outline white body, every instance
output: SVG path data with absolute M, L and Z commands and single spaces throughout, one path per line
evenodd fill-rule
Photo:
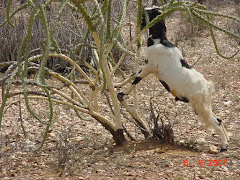
M 176 97 L 176 100 L 181 100 L 185 102 L 190 102 L 193 107 L 195 111 L 199 116 L 207 128 L 212 128 L 219 134 L 221 141 L 221 145 L 222 147 L 220 151 L 225 151 L 227 147 L 228 143 L 228 137 L 223 125 L 222 121 L 216 117 L 212 111 L 211 102 L 211 96 L 214 89 L 212 83 L 206 80 L 202 74 L 198 72 L 194 69 L 189 67 L 183 60 L 182 54 L 179 49 L 167 40 L 166 35 L 166 28 L 164 20 L 161 20 L 149 29 L 149 36 L 147 44 L 148 46 L 145 50 L 145 55 L 148 62 L 139 73 L 133 75 L 128 79 L 120 83 L 115 84 L 115 87 L 121 87 L 127 83 L 134 79 L 131 86 L 124 92 L 118 93 L 119 99 L 122 103 L 123 99 L 123 96 L 129 94 L 133 90 L 137 83 L 139 83 L 142 78 L 146 77 L 149 73 L 154 73 L 165 87 L 168 90 Z M 151 21 L 158 16 L 162 14 L 161 8 L 153 7 L 151 8 L 145 8 L 150 22 Z M 142 27 L 146 26 L 146 15 L 143 15 L 142 20 Z
M 181 65 L 180 59 L 183 59 L 182 55 L 179 49 L 176 47 L 169 48 L 161 44 L 155 44 L 145 49 L 145 55 L 148 60 L 147 68 L 152 70 L 151 71 L 157 75 L 158 79 L 163 81 L 167 83 L 170 89 L 174 96 L 182 97 L 186 97 L 191 102 L 192 97 L 196 94 L 205 93 L 210 97 L 214 89 L 213 84 L 205 79 L 202 74 L 198 72 L 194 69 L 187 69 Z
M 203 123 L 206 125 L 206 128 L 212 128 L 219 134 L 221 141 L 221 145 L 222 149 L 226 149 L 228 145 L 228 137 L 225 129 L 221 120 L 217 119 L 215 115 L 212 111 L 211 103 L 211 99 L 212 93 L 214 89 L 212 82 L 207 81 L 202 74 L 198 72 L 193 68 L 189 69 L 181 65 L 182 54 L 177 47 L 167 47 L 160 43 L 160 39 L 154 39 L 154 45 L 149 46 L 145 50 L 145 55 L 148 62 L 142 69 L 138 74 L 133 75 L 128 79 L 120 83 L 115 84 L 115 87 L 121 87 L 123 86 L 135 78 L 135 79 L 131 86 L 125 91 L 121 94 L 129 94 L 140 80 L 146 76 L 151 73 L 155 74 L 159 80 L 163 81 L 167 84 L 169 88 L 171 93 L 175 96 L 179 98 L 187 98 L 198 115 Z

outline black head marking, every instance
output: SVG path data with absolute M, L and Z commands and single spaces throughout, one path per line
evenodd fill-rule
M 159 9 L 161 8 L 155 7 L 151 8 L 145 8 L 143 13 L 142 16 L 141 28 L 143 29 L 146 25 L 147 23 L 147 19 L 149 23 L 150 22 L 159 15 L 163 14 L 161 13 L 163 12 Z M 163 20 L 162 19 L 163 24 L 165 24 Z M 165 28 L 166 30 L 166 27 Z
M 148 38 L 147 45 L 147 47 L 154 45 L 154 42 L 152 38 Z
M 153 26 L 154 27 L 149 28 L 149 35 L 151 36 L 148 40 L 147 46 L 150 47 L 148 46 L 154 45 L 154 43 L 153 39 L 160 39 L 160 43 L 167 47 L 176 47 L 172 43 L 167 40 L 166 35 L 166 26 L 164 21 L 163 19 L 161 20 Z M 146 25 L 147 17 L 150 23 L 153 19 L 162 14 L 162 12 L 159 7 L 155 7 L 153 8 L 146 8 L 145 11 L 147 13 L 143 13 L 142 18 L 142 23 L 141 25 L 143 29 Z
M 172 47 L 177 47 L 175 45 L 170 42 L 166 39 L 162 40 L 161 39 L 160 43 L 167 47 L 171 48 Z
M 166 36 L 166 28 L 164 20 L 161 20 L 152 27 L 149 30 L 149 34 L 153 36 L 151 37 L 154 39 L 160 38 L 160 39 Z M 162 12 L 159 7 L 156 7 L 152 8 L 147 8 L 145 9 L 146 13 L 147 14 L 143 13 L 142 18 L 142 22 L 141 24 L 143 29 L 146 25 L 146 14 L 148 15 L 149 21 L 150 22 L 155 18 L 163 13 Z

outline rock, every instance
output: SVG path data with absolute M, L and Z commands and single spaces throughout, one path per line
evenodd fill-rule
M 215 146 L 210 146 L 209 151 L 209 153 L 213 154 L 217 154 L 218 152 L 218 148 Z
M 77 177 L 78 180 L 85 180 L 85 178 L 83 177 Z
M 1 149 L 0 150 L 0 154 L 3 153 L 7 152 L 10 148 L 6 146 L 5 146 Z
M 56 135 L 53 133 L 48 133 L 48 136 L 51 137 L 56 138 Z
M 198 141 L 197 142 L 200 144 L 206 143 L 206 142 L 205 138 L 200 138 L 196 140 Z
M 85 139 L 81 136 L 78 136 L 74 138 L 74 141 L 77 142 L 83 141 Z
M 230 101 L 226 101 L 222 103 L 226 106 L 228 106 L 233 102 L 229 100 Z
M 6 177 L 2 178 L 2 180 L 11 180 L 11 178 L 9 177 Z
M 234 135 L 230 132 L 227 132 L 227 135 L 230 137 Z
M 181 145 L 185 143 L 185 140 L 180 140 L 179 142 Z

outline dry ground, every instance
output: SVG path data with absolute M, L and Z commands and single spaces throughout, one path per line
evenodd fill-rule
M 188 104 L 174 101 L 173 97 L 166 92 L 154 76 L 149 76 L 138 85 L 139 107 L 141 116 L 148 119 L 150 111 L 149 100 L 153 98 L 154 106 L 160 113 L 162 120 L 172 122 L 176 141 L 179 145 L 173 146 L 163 145 L 156 141 L 145 141 L 137 129 L 128 121 L 124 124 L 138 141 L 130 143 L 122 147 L 115 147 L 110 135 L 95 121 L 86 116 L 86 120 L 81 120 L 76 116 L 74 111 L 61 106 L 55 108 L 55 116 L 57 120 L 42 151 L 37 153 L 33 151 L 41 141 L 43 126 L 29 116 L 22 102 L 23 124 L 27 133 L 27 138 L 24 137 L 19 118 L 19 104 L 13 105 L 5 115 L 0 133 L 0 179 L 71 179 L 75 180 L 88 179 L 161 179 L 173 179 L 177 180 L 190 179 L 212 179 L 235 180 L 240 179 L 240 137 L 239 133 L 240 99 L 240 53 L 232 60 L 225 60 L 216 55 L 208 32 L 204 30 L 189 38 L 178 41 L 178 45 L 183 51 L 187 61 L 192 65 L 197 62 L 193 67 L 204 74 L 206 78 L 213 81 L 216 89 L 212 99 L 213 109 L 217 116 L 225 122 L 227 131 L 232 134 L 228 153 L 212 154 L 208 152 L 210 146 L 219 144 L 218 136 L 201 129 L 198 123 L 198 119 Z M 238 47 L 236 42 L 217 32 L 218 42 L 222 51 L 229 55 L 235 52 Z M 167 24 L 172 42 L 183 33 L 191 32 L 183 28 L 180 22 L 175 19 L 168 19 Z M 43 102 L 32 102 L 34 110 L 42 114 L 47 114 L 43 107 L 47 105 Z M 86 88 L 82 85 L 78 88 Z M 17 91 L 22 87 L 16 87 Z

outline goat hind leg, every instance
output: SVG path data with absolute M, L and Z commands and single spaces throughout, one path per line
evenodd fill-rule
M 226 151 L 227 149 L 229 138 L 223 124 L 222 120 L 221 120 L 218 118 L 217 118 L 213 112 L 211 112 L 210 117 L 211 124 L 215 131 L 219 134 L 221 141 L 221 147 L 220 152 Z
M 228 142 L 228 138 L 226 132 L 226 131 L 221 120 L 217 118 L 216 117 L 209 107 L 209 106 L 204 105 L 204 103 L 196 103 L 197 101 L 193 99 L 192 100 L 192 104 L 194 108 L 194 109 L 198 115 L 201 119 L 204 124 L 205 124 L 207 128 L 213 128 L 220 137 L 221 143 L 221 147 L 220 152 L 226 151 L 227 150 Z M 199 98 L 202 99 L 204 98 Z

